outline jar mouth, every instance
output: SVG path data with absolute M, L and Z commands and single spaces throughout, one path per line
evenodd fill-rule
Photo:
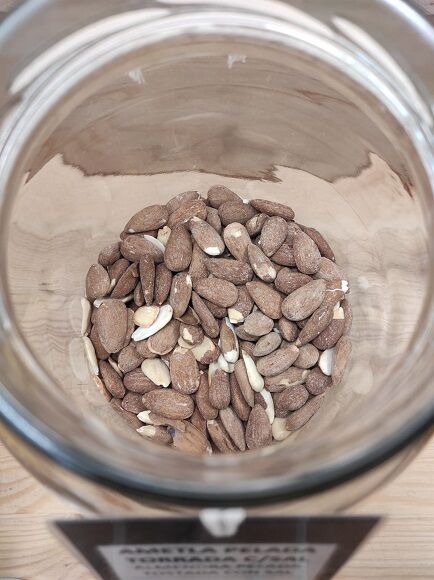
M 285 18 L 260 15 L 252 11 L 199 11 L 193 15 L 183 13 L 168 15 L 163 10 L 132 24 L 129 19 L 114 29 L 100 27 L 101 37 L 89 44 L 86 34 L 79 38 L 72 54 L 68 51 L 60 61 L 51 62 L 33 78 L 30 70 L 15 86 L 21 97 L 6 122 L 4 136 L 0 141 L 0 189 L 7 192 L 2 200 L 1 263 L 6 264 L 7 222 L 12 202 L 12 194 L 18 187 L 26 156 L 34 138 L 49 130 L 48 113 L 56 109 L 56 103 L 98 69 L 103 69 L 136 47 L 202 35 L 225 35 L 252 40 L 259 37 L 268 43 L 285 43 L 342 71 L 385 106 L 400 124 L 417 152 L 432 192 L 434 188 L 432 138 L 432 116 L 421 95 L 412 85 L 409 89 L 406 75 L 395 68 L 386 69 L 359 45 L 352 44 L 333 29 L 292 11 Z M 13 398 L 13 381 L 7 373 L 1 398 L 0 413 L 4 422 L 30 444 L 41 450 L 56 462 L 87 478 L 150 498 L 167 499 L 172 503 L 206 505 L 265 503 L 304 496 L 344 482 L 377 465 L 401 449 L 431 425 L 434 417 L 434 393 L 430 397 L 429 404 L 417 405 L 410 392 L 396 403 L 409 406 L 405 425 L 384 425 L 381 441 L 366 437 L 366 429 L 377 427 L 368 421 L 346 433 L 347 442 L 330 439 L 328 445 L 340 447 L 342 454 L 331 461 L 318 456 L 318 445 L 310 440 L 302 449 L 306 470 L 294 477 L 276 467 L 276 462 L 287 460 L 284 448 L 229 457 L 223 456 L 206 458 L 182 457 L 193 471 L 205 465 L 214 475 L 221 471 L 229 478 L 235 468 L 249 470 L 249 464 L 259 461 L 262 465 L 261 476 L 250 481 L 233 479 L 226 485 L 222 485 L 222 479 L 203 481 L 156 476 L 134 471 L 108 453 L 99 458 L 88 452 L 86 445 L 72 445 Z M 23 370 L 19 380 L 30 380 L 34 387 L 54 382 L 38 363 L 20 331 L 14 316 L 4 271 L 1 282 L 1 331 L 5 339 L 5 355 Z M 426 295 L 425 303 L 412 340 L 412 365 L 391 370 L 389 374 L 398 386 L 412 381 L 415 367 L 424 366 L 417 378 L 418 385 L 428 385 L 431 378 L 429 366 L 433 320 L 433 275 Z M 151 447 L 142 454 L 149 454 L 149 461 L 161 461 L 168 464 L 174 459 L 173 451 L 162 449 L 157 452 Z M 23 144 L 20 154 L 11 145 L 16 138 Z M 433 215 L 433 194 L 425 203 Z M 75 412 L 70 410 L 72 421 Z

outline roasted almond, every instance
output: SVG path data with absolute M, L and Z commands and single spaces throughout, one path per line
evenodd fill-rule
M 144 359 L 144 357 L 138 352 L 133 344 L 129 344 L 120 351 L 118 358 L 118 365 L 120 369 L 123 373 L 127 373 L 135 369 L 140 366 Z
M 299 350 L 294 344 L 286 346 L 283 346 L 270 354 L 257 360 L 256 366 L 259 373 L 265 377 L 269 377 L 277 375 L 283 372 L 291 366 L 297 358 Z
M 208 277 L 208 272 L 207 265 L 209 258 L 198 245 L 199 244 L 193 243 L 192 257 L 189 269 L 189 274 L 191 278 L 193 287 L 194 287 L 198 280 Z
M 165 247 L 169 238 L 172 229 L 167 226 L 165 226 L 157 231 L 157 238 L 160 243 Z
M 319 232 L 314 228 L 300 225 L 301 229 L 314 241 L 318 248 L 322 256 L 330 260 L 334 261 L 335 257 L 333 251 L 328 243 L 325 239 L 320 232 Z
M 134 298 L 133 296 L 134 303 L 138 308 L 142 307 L 145 303 L 141 282 L 138 282 L 134 290 Z
M 126 237 L 120 244 L 120 249 L 123 256 L 131 262 L 137 262 L 144 256 L 149 254 L 153 258 L 154 262 L 159 263 L 163 261 L 164 247 L 157 239 L 145 234 L 134 234 Z
M 197 293 L 193 291 L 192 294 L 192 302 L 193 308 L 199 318 L 200 321 L 205 334 L 212 338 L 216 338 L 219 334 L 219 325 L 217 321 L 212 314 L 202 299 Z
M 125 226 L 124 231 L 131 233 L 147 232 L 151 230 L 157 230 L 166 224 L 169 217 L 169 213 L 166 207 L 159 205 L 152 205 L 144 208 L 132 216 Z
M 231 373 L 230 378 L 231 404 L 238 417 L 243 421 L 247 421 L 250 413 L 251 408 L 246 401 L 243 395 L 237 380 L 235 373 Z
M 247 262 L 248 260 L 247 249 L 251 242 L 250 237 L 244 225 L 240 223 L 235 222 L 226 226 L 223 232 L 223 237 L 225 244 L 229 251 L 234 257 L 237 260 Z
M 338 341 L 334 349 L 333 363 L 331 376 L 334 385 L 338 384 L 342 381 L 351 353 L 352 347 L 350 339 L 346 336 L 342 336 Z
M 212 405 L 209 399 L 209 388 L 208 377 L 204 373 L 200 375 L 200 380 L 199 387 L 196 393 L 196 404 L 202 416 L 207 420 L 216 418 L 218 414 L 218 409 Z
M 245 436 L 247 447 L 252 450 L 261 448 L 271 444 L 272 438 L 271 426 L 266 412 L 261 405 L 255 405 L 251 412 L 247 423 Z
M 319 367 L 314 367 L 316 368 L 312 369 L 307 377 L 305 384 L 307 390 L 313 395 L 319 395 L 325 392 L 332 384 L 332 379 L 328 376 L 323 373 Z
M 248 291 L 243 285 L 238 288 L 238 298 L 236 302 L 228 309 L 228 315 L 229 321 L 233 324 L 237 324 L 244 321 L 245 319 L 253 309 L 254 303 Z
M 170 215 L 181 206 L 190 202 L 195 201 L 200 199 L 200 195 L 197 191 L 189 190 L 190 191 L 183 192 L 173 197 L 166 203 L 166 207 Z
M 111 287 L 114 287 L 122 275 L 130 265 L 130 263 L 126 258 L 121 258 L 112 265 L 108 267 L 108 271 L 111 283 Z
M 180 335 L 180 322 L 176 320 L 171 320 L 168 324 L 148 339 L 147 344 L 149 350 L 156 355 L 162 356 L 171 352 L 177 343 Z
M 332 261 L 324 257 L 320 257 L 320 266 L 314 277 L 317 278 L 321 278 L 327 280 L 336 280 L 338 279 L 345 280 L 346 276 L 343 270 L 339 267 Z
M 191 233 L 195 241 L 206 254 L 212 256 L 217 256 L 222 254 L 225 249 L 225 245 L 221 237 L 214 228 L 205 221 L 195 217 L 190 220 L 189 224 Z
M 291 247 L 293 244 L 294 238 L 295 236 L 301 229 L 299 225 L 292 221 L 288 222 L 288 229 L 286 241 Z
M 222 423 L 225 429 L 229 436 L 240 451 L 245 451 L 246 447 L 244 427 L 242 422 L 240 419 L 231 407 L 228 407 L 219 411 L 219 416 Z
M 344 323 L 343 335 L 348 335 L 351 329 L 352 325 L 353 318 L 351 305 L 347 299 L 346 299 L 342 301 L 342 308 L 344 315 Z
M 209 272 L 216 277 L 230 282 L 236 285 L 241 285 L 251 280 L 253 276 L 253 271 L 249 264 L 243 261 L 230 259 L 218 258 L 220 259 L 208 259 L 207 266 Z
M 288 228 L 287 222 L 282 217 L 276 216 L 272 216 L 266 220 L 262 228 L 259 241 L 259 245 L 263 252 L 268 258 L 275 254 L 285 241 L 287 236 Z
M 173 419 L 186 419 L 191 416 L 194 410 L 194 404 L 193 399 L 188 395 L 169 388 L 165 389 L 157 389 L 143 395 L 141 396 L 145 407 L 154 413 Z
M 320 265 L 321 255 L 317 246 L 313 240 L 306 234 L 302 230 L 294 235 L 293 247 L 295 262 L 298 269 L 301 272 L 309 275 L 314 274 L 319 271 Z
M 99 264 L 93 264 L 89 269 L 86 278 L 86 296 L 91 303 L 96 299 L 106 297 L 110 290 L 110 281 L 109 274 L 103 266 Z
M 253 353 L 254 350 L 256 345 L 254 342 L 244 341 L 246 340 L 241 340 L 240 339 L 239 344 L 240 351 L 242 350 L 245 352 L 254 359 L 256 358 Z
M 96 317 L 96 326 L 99 338 L 103 346 L 108 353 L 115 353 L 123 349 L 127 328 L 128 317 L 126 305 L 120 300 L 108 299 L 103 302 L 98 309 Z
M 278 328 L 282 338 L 288 342 L 293 342 L 297 339 L 299 332 L 298 325 L 294 322 L 289 320 L 284 317 L 281 317 L 278 322 Z
M 199 344 L 203 341 L 204 335 L 203 330 L 199 326 L 186 324 L 185 323 L 181 323 L 180 331 L 180 335 L 183 340 L 190 345 L 194 346 Z
M 89 335 L 89 338 L 94 348 L 96 356 L 99 360 L 105 360 L 109 358 L 109 354 L 102 344 L 99 337 L 98 330 L 96 324 L 94 324 Z M 86 336 L 82 338 L 87 338 Z
M 126 335 L 125 337 L 123 346 L 127 346 L 130 342 L 135 328 L 134 319 L 134 312 L 131 308 L 127 308 L 127 328 Z
M 140 279 L 144 297 L 146 305 L 152 305 L 154 297 L 155 277 L 155 263 L 150 255 L 145 255 L 140 259 L 139 266 Z
M 207 216 L 206 220 L 209 225 L 219 234 L 221 234 L 223 228 L 222 227 L 221 221 L 217 209 L 208 206 L 207 211 Z M 205 423 L 205 428 L 206 426 L 206 421 Z
M 248 233 L 251 238 L 253 238 L 260 234 L 265 222 L 270 218 L 266 213 L 261 213 L 254 216 L 246 222 L 245 226 Z
M 203 298 L 221 307 L 228 307 L 233 305 L 237 301 L 238 295 L 238 291 L 235 285 L 228 281 L 216 278 L 206 278 L 198 281 L 195 286 L 195 291 Z
M 214 342 L 207 336 L 205 336 L 202 342 L 198 345 L 194 346 L 191 350 L 194 356 L 198 363 L 208 365 L 218 359 L 220 352 L 220 350 Z
M 118 398 L 122 398 L 125 396 L 126 392 L 124 385 L 121 378 L 111 366 L 108 362 L 104 361 L 99 361 L 99 367 L 101 376 L 107 389 L 114 397 Z
M 123 409 L 120 399 L 116 398 L 112 398 L 110 402 L 111 407 L 115 411 L 127 422 L 135 429 L 141 428 L 142 424 L 136 414 Z
M 168 432 L 166 427 L 150 425 L 145 425 L 140 427 L 136 430 L 140 435 L 148 439 L 160 444 L 165 445 L 172 443 L 172 436 Z
M 220 342 L 219 342 L 221 351 L 226 361 L 230 363 L 235 363 L 239 356 L 239 349 L 238 340 L 233 326 L 227 318 L 222 322 L 220 329 Z
M 206 220 L 207 208 L 204 202 L 199 199 L 195 199 L 197 200 L 185 201 L 176 209 L 170 214 L 167 225 L 172 229 L 178 225 L 187 223 L 190 219 L 194 217 L 198 217 L 201 219 Z
M 180 272 L 173 277 L 169 300 L 169 302 L 173 309 L 173 318 L 179 318 L 184 314 L 188 307 L 190 301 L 192 290 L 192 283 L 189 274 L 185 272 Z
M 98 263 L 105 268 L 112 265 L 121 258 L 120 247 L 120 242 L 115 242 L 103 248 L 99 254 L 98 259 Z
M 164 263 L 157 265 L 155 274 L 154 293 L 154 298 L 156 303 L 161 306 L 164 303 L 168 296 L 171 288 L 172 278 L 172 273 L 167 267 Z
M 316 413 L 319 409 L 323 401 L 324 395 L 319 395 L 309 400 L 304 406 L 290 414 L 286 422 L 285 428 L 289 431 L 294 431 L 299 429 L 305 425 Z
M 254 281 L 246 283 L 247 290 L 254 302 L 265 315 L 273 319 L 279 319 L 282 314 L 282 298 L 278 292 L 270 285 L 265 284 L 264 282 Z
M 282 305 L 282 312 L 285 317 L 290 320 L 297 321 L 302 320 L 308 317 L 320 306 L 324 299 L 326 291 L 326 283 L 322 280 L 314 280 L 295 290 L 284 299 Z
M 250 407 L 254 407 L 254 391 L 251 386 L 247 372 L 245 363 L 243 359 L 238 359 L 235 364 L 234 372 L 240 389 L 243 396 L 246 402 Z
M 275 415 L 280 418 L 287 417 L 290 411 L 294 411 L 302 407 L 307 401 L 309 397 L 309 391 L 301 384 L 286 388 L 282 391 L 273 395 Z
M 128 267 L 122 275 L 117 283 L 114 287 L 111 293 L 111 298 L 118 299 L 123 298 L 132 292 L 135 288 L 138 282 L 139 278 L 138 263 L 133 263 Z
M 275 285 L 276 289 L 286 294 L 290 294 L 302 286 L 312 281 L 312 278 L 308 275 L 292 271 L 288 268 L 282 268 L 277 274 L 275 281 Z
M 209 400 L 212 406 L 218 409 L 225 409 L 230 403 L 230 396 L 229 375 L 216 365 L 216 363 L 212 363 L 208 372 L 209 388 L 208 397 L 209 395 Z
M 197 406 L 196 406 L 194 411 L 190 419 L 191 424 L 195 426 L 202 433 L 207 437 L 208 437 L 207 427 L 206 423 L 206 419 L 202 416 Z M 212 452 L 212 450 L 209 451 Z
M 232 223 L 244 224 L 257 213 L 251 205 L 244 203 L 236 201 L 227 201 L 219 206 L 219 216 L 224 227 Z
M 190 305 L 183 316 L 179 318 L 180 322 L 187 325 L 198 326 L 200 325 L 200 321 L 199 318 L 196 313 Z
M 158 387 L 148 378 L 144 375 L 140 368 L 137 368 L 125 374 L 123 378 L 123 383 L 126 389 L 130 391 L 135 393 L 144 394 L 153 390 Z
M 258 357 L 265 356 L 276 350 L 280 345 L 282 340 L 280 334 L 276 332 L 269 332 L 269 333 L 261 337 L 258 341 L 254 347 L 253 352 L 253 356 Z
M 329 325 L 333 318 L 333 310 L 328 306 L 323 304 L 313 312 L 300 332 L 295 343 L 298 347 L 304 345 L 318 336 Z
M 325 281 L 326 285 L 326 291 L 323 303 L 324 306 L 330 306 L 332 309 L 339 302 L 344 299 L 346 293 L 349 289 L 348 282 L 344 280 L 329 280 Z
M 214 444 L 220 452 L 225 453 L 229 453 L 236 452 L 236 448 L 220 421 L 216 419 L 211 420 L 207 421 L 207 429 L 210 437 Z
M 345 326 L 345 318 L 333 318 L 326 328 L 313 340 L 313 345 L 317 348 L 321 350 L 325 350 L 334 347 L 339 339 L 343 335 Z
M 299 347 L 299 353 L 297 359 L 293 362 L 294 366 L 306 369 L 312 368 L 318 361 L 319 357 L 319 352 L 317 348 L 312 344 L 306 344 Z
M 164 256 L 164 262 L 168 269 L 174 272 L 181 272 L 189 267 L 192 257 L 192 244 L 190 235 L 187 228 L 184 224 L 180 224 L 173 227 L 166 245 Z
M 310 371 L 291 366 L 286 370 L 279 374 L 265 379 L 265 386 L 269 392 L 281 392 L 284 388 L 304 383 L 309 375 Z
M 191 423 L 186 423 L 186 428 L 183 432 L 175 429 L 171 431 L 172 432 L 173 442 L 172 446 L 180 451 L 190 454 L 196 455 L 209 454 L 213 452 L 207 436 Z
M 144 405 L 142 401 L 142 395 L 134 392 L 126 393 L 122 400 L 122 408 L 126 410 L 135 414 L 139 413 L 145 409 Z
M 294 254 L 293 246 L 286 242 L 284 242 L 275 253 L 271 256 L 271 260 L 276 264 L 283 266 L 288 266 L 292 267 L 296 265 Z
M 293 210 L 289 207 L 285 205 L 280 203 L 262 199 L 255 199 L 250 201 L 250 205 L 254 207 L 258 212 L 267 214 L 269 216 L 278 216 L 283 218 L 284 220 L 289 221 L 294 219 L 294 214 Z
M 155 334 L 167 325 L 170 321 L 172 319 L 173 313 L 172 307 L 167 303 L 159 308 L 159 311 L 157 317 L 154 322 L 150 325 L 146 327 L 140 326 L 135 330 L 132 336 L 132 339 L 137 342 L 144 340 Z
M 274 324 L 273 320 L 258 310 L 249 314 L 245 320 L 244 324 L 244 328 L 247 333 L 256 337 L 264 336 L 272 331 Z
M 204 299 L 204 302 L 207 307 L 210 311 L 214 317 L 214 318 L 219 319 L 225 318 L 227 313 L 227 309 L 226 308 L 213 303 L 208 300 Z
M 170 374 L 173 389 L 186 394 L 193 394 L 199 387 L 199 382 L 200 378 L 198 366 L 195 358 L 191 351 L 188 351 L 181 353 L 174 351 L 170 357 Z
M 235 202 L 242 203 L 242 199 L 238 195 L 228 188 L 222 185 L 216 185 L 211 187 L 208 191 L 207 196 L 209 203 L 212 208 L 219 208 L 222 204 L 230 201 Z
M 275 267 L 271 261 L 256 244 L 250 243 L 248 247 L 248 256 L 250 264 L 253 270 L 258 277 L 265 282 L 273 282 L 276 277 L 277 272 Z
M 249 334 L 245 329 L 244 324 L 235 327 L 235 332 L 237 337 L 243 341 L 248 341 L 253 342 L 257 340 L 257 336 Z

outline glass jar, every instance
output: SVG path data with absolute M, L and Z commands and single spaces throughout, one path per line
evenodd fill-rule
M 1 434 L 11 449 L 40 479 L 98 512 L 138 513 L 149 505 L 184 507 L 241 505 L 256 507 L 285 502 L 291 511 L 335 511 L 356 500 L 392 474 L 413 451 L 410 445 L 431 425 L 434 413 L 433 368 L 433 156 L 434 34 L 425 19 L 403 0 L 328 1 L 160 0 L 30 1 L 4 21 L 0 34 L 0 258 L 1 276 L 0 301 Z M 350 279 L 353 314 L 353 353 L 347 378 L 327 398 L 317 417 L 283 443 L 260 451 L 228 456 L 190 457 L 140 440 L 100 396 L 89 376 L 80 335 L 81 306 L 86 271 L 104 245 L 114 240 L 131 214 L 150 203 L 162 203 L 181 191 L 192 189 L 205 193 L 212 184 L 224 183 L 246 198 L 263 197 L 289 203 L 299 220 L 324 232 Z

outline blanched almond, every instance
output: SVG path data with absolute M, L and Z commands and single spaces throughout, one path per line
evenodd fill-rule
M 160 243 L 164 246 L 166 246 L 169 237 L 171 232 L 171 230 L 168 226 L 164 226 L 164 227 L 158 230 L 157 238 Z
M 333 361 L 334 353 L 334 348 L 325 350 L 321 354 L 319 360 L 318 365 L 322 372 L 327 376 L 332 376 Z
M 158 306 L 144 306 L 137 309 L 134 314 L 134 323 L 138 326 L 146 328 L 150 326 L 154 323 L 158 316 L 160 310 Z
M 234 257 L 236 260 L 248 262 L 247 249 L 251 242 L 250 237 L 244 225 L 240 223 L 235 222 L 226 226 L 223 232 L 223 237 L 225 244 L 229 251 Z
M 160 308 L 156 319 L 150 326 L 146 327 L 140 327 L 135 330 L 132 336 L 132 339 L 137 342 L 145 339 L 151 336 L 156 333 L 169 323 L 172 318 L 173 312 L 172 307 L 166 304 Z
M 247 352 L 242 351 L 242 355 L 246 370 L 249 383 L 251 387 L 254 391 L 259 392 L 264 388 L 264 379 L 260 374 L 257 366 L 251 356 L 246 353 Z
M 286 418 L 278 418 L 276 417 L 273 422 L 272 427 L 272 434 L 273 438 L 277 441 L 282 441 L 286 439 L 290 435 L 290 431 L 286 431 Z
M 168 387 L 171 381 L 170 376 L 169 370 L 165 363 L 164 363 L 162 359 L 154 358 L 156 359 L 145 359 L 141 365 L 141 369 L 145 376 L 151 380 L 155 385 L 159 386 Z M 160 413 L 166 416 L 170 416 L 163 413 Z

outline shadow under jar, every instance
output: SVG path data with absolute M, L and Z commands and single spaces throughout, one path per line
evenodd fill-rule
M 361 497 L 394 472 L 412 452 L 408 446 L 431 425 L 434 411 L 432 376 L 433 277 L 432 246 L 434 140 L 432 106 L 434 90 L 432 31 L 422 17 L 401 1 L 368 0 L 361 5 L 342 1 L 283 2 L 216 2 L 88 0 L 85 12 L 77 1 L 30 2 L 9 18 L 0 31 L 0 230 L 1 242 L 0 348 L 2 437 L 21 461 L 49 485 L 99 512 L 138 513 L 152 503 L 159 506 L 258 505 L 286 502 L 289 511 L 337 511 Z M 81 307 L 86 271 L 104 245 L 114 240 L 130 216 L 145 205 L 164 202 L 179 192 L 192 189 L 204 193 L 215 183 L 223 183 L 245 198 L 268 198 L 290 205 L 301 222 L 317 228 L 329 241 L 351 284 L 353 352 L 347 377 L 327 398 L 319 413 L 303 428 L 278 445 L 244 454 L 199 457 L 187 456 L 140 439 L 102 399 L 90 377 L 80 335 Z

